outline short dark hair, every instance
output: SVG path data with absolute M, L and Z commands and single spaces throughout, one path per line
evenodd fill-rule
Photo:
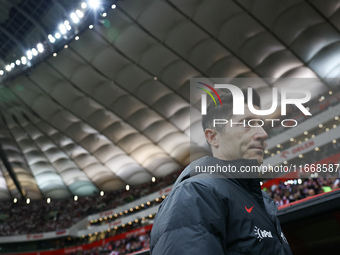
M 209 128 L 211 129 L 215 129 L 220 132 L 224 130 L 222 125 L 216 125 L 216 127 L 213 127 L 213 120 L 216 119 L 229 119 L 232 117 L 233 109 L 233 97 L 231 93 L 225 93 L 220 96 L 222 102 L 222 106 L 217 99 L 218 106 L 217 104 L 217 107 L 213 101 L 210 102 L 207 108 L 207 114 L 202 116 L 202 126 L 204 131 Z M 259 95 L 255 89 L 253 89 L 252 97 L 253 101 L 253 105 L 260 107 L 260 99 Z M 244 96 L 244 103 L 247 104 L 248 100 L 248 95 L 247 88 L 243 87 L 245 88 L 241 88 L 242 91 Z

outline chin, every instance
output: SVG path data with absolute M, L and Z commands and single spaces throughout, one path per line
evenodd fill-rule
M 258 163 L 258 165 L 261 165 L 263 162 L 263 157 L 258 157 L 255 156 L 250 158 L 251 159 L 256 159 Z

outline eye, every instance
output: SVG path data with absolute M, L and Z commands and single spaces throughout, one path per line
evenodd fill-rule
M 246 128 L 250 128 L 251 126 L 250 125 L 255 125 L 253 124 L 255 123 L 250 122 L 250 124 L 249 126 L 248 122 L 252 119 L 247 119 L 249 118 L 245 119 L 244 120 L 244 127 Z

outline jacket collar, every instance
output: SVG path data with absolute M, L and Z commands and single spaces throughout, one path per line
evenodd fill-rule
M 234 179 L 233 176 L 227 176 L 230 180 L 238 185 L 243 187 L 251 191 L 252 192 L 258 192 L 261 190 L 260 183 L 258 177 L 259 177 L 258 173 L 246 173 L 243 175 L 237 175 Z M 240 169 L 241 166 L 257 166 L 259 162 L 255 159 L 238 159 L 236 160 L 220 160 L 226 165 L 232 165 L 236 166 L 237 169 Z

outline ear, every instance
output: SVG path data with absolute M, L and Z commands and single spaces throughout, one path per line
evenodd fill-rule
M 209 129 L 209 128 L 204 131 L 207 142 L 213 147 L 218 148 L 219 144 L 218 137 L 217 139 L 218 134 L 219 134 L 217 130 L 213 129 Z

